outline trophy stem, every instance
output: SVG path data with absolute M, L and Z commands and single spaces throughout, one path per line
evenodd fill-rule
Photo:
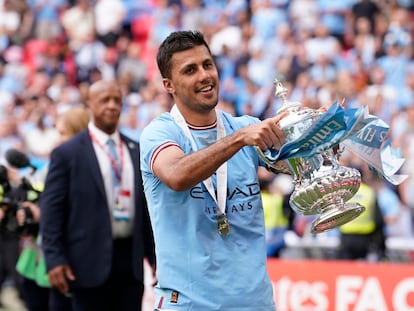
M 320 214 L 324 214 L 329 213 L 329 212 L 332 208 L 343 209 L 345 205 L 343 198 L 337 195 L 332 195 L 331 197 L 326 200 L 324 205 L 320 206 L 319 211 Z

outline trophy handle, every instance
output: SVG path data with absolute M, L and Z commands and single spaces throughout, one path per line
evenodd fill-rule
M 277 173 L 281 173 L 285 174 L 292 175 L 292 173 L 290 169 L 286 166 L 282 165 L 278 165 L 275 163 L 269 160 L 268 158 L 260 148 L 256 146 L 256 150 L 260 158 L 265 162 L 267 166 L 271 168 L 273 172 Z

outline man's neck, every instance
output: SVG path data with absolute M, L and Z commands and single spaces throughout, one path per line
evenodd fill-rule
M 216 123 L 217 119 L 216 118 L 216 113 L 215 109 L 213 109 L 204 113 L 192 111 L 193 110 L 184 109 L 181 107 L 176 106 L 184 118 L 187 124 L 188 124 L 194 127 L 202 127 L 211 126 L 211 125 Z

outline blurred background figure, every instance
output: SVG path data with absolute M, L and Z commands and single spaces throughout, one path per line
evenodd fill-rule
M 277 175 L 275 178 L 274 174 L 265 172 L 261 172 L 260 183 L 263 204 L 266 232 L 267 254 L 268 257 L 280 257 L 281 253 L 286 246 L 285 237 L 285 233 L 292 228 L 294 213 L 290 207 L 288 202 L 290 193 L 293 189 L 290 176 L 284 175 Z
M 359 189 L 353 198 L 348 201 L 350 203 L 357 202 L 365 207 L 365 211 L 357 218 L 339 227 L 340 236 L 339 259 L 358 260 L 383 261 L 387 259 L 387 255 L 386 240 L 389 234 L 390 227 L 397 223 L 402 205 L 396 193 L 387 186 L 386 182 L 382 179 L 374 172 L 363 166 L 359 168 L 363 179 Z
M 24 235 L 21 238 L 21 252 L 16 267 L 21 276 L 21 281 L 24 300 L 29 311 L 68 311 L 72 310 L 71 299 L 63 295 L 56 289 L 51 286 L 48 277 L 43 253 L 41 249 L 41 237 L 39 233 L 39 223 L 41 215 L 37 200 L 33 201 L 26 201 L 22 203 L 22 209 L 18 209 L 17 214 L 17 221 Z M 57 117 L 55 126 L 60 136 L 59 143 L 63 143 L 87 127 L 89 120 L 89 115 L 86 109 L 80 107 L 76 107 L 65 111 Z M 38 191 L 40 196 L 44 186 L 44 181 L 46 177 L 49 165 L 45 165 L 33 179 L 33 187 Z
M 20 308 L 24 308 L 24 298 L 19 275 L 15 268 L 16 263 L 19 255 L 19 247 L 20 233 L 18 229 L 16 218 L 17 203 L 22 201 L 25 195 L 24 190 L 19 187 L 21 183 L 21 177 L 18 169 L 11 166 L 6 162 L 2 162 L 5 164 L 0 164 L 0 286 L 1 302 L 0 307 L 3 303 L 7 307 Z

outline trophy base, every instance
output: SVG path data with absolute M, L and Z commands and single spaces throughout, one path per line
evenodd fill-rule
M 328 230 L 338 227 L 358 217 L 361 213 L 365 211 L 365 207 L 357 203 L 349 203 L 340 208 L 335 207 L 326 211 L 313 221 L 311 227 L 311 233 L 321 233 Z

